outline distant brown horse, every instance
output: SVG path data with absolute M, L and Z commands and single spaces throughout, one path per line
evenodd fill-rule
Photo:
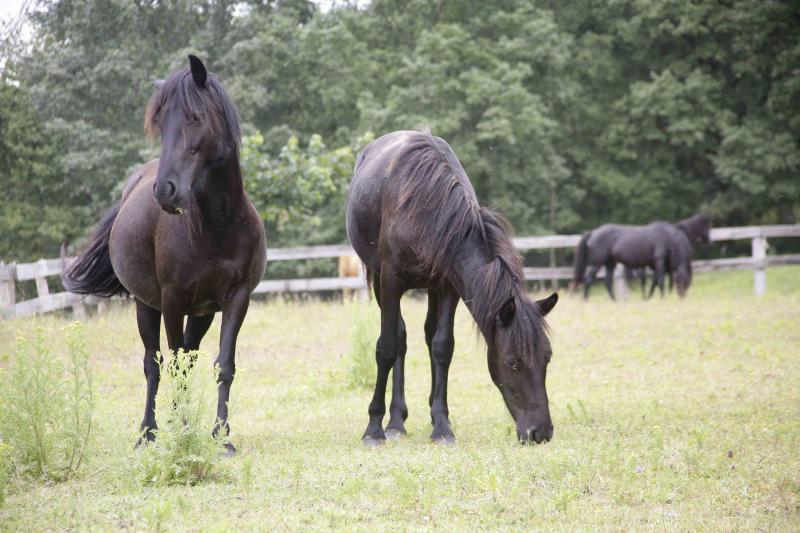
M 73 292 L 106 296 L 130 293 L 136 300 L 138 330 L 145 347 L 144 372 L 148 386 L 141 430 L 145 439 L 154 440 L 157 427 L 154 411 L 161 370 L 155 355 L 160 351 L 160 322 L 163 314 L 169 350 L 197 350 L 217 311 L 223 312 L 219 350 L 217 421 L 213 433 L 228 432 L 228 399 L 235 371 L 235 349 L 237 336 L 247 311 L 251 292 L 264 275 L 266 264 L 266 241 L 262 220 L 244 192 L 239 160 L 240 130 L 236 109 L 216 77 L 208 73 L 199 58 L 189 55 L 190 68 L 176 71 L 157 90 L 148 104 L 145 124 L 149 134 L 161 134 L 161 157 L 142 166 L 129 177 L 120 202 L 103 216 L 89 243 L 64 275 L 65 286 Z M 229 454 L 235 452 L 234 446 L 227 444 Z
M 354 255 L 339 256 L 338 267 L 338 274 L 339 278 L 347 278 L 360 277 L 362 265 L 358 257 Z M 352 300 L 355 293 L 355 289 L 349 288 L 342 289 L 343 300 Z
M 381 136 L 364 148 L 357 158 L 348 197 L 347 230 L 351 244 L 367 268 L 381 312 L 381 330 L 376 349 L 377 379 L 369 411 L 370 420 L 363 437 L 364 444 L 380 443 L 388 436 L 405 434 L 404 422 L 408 414 L 404 393 L 404 361 L 406 353 L 406 327 L 400 311 L 401 296 L 411 288 L 428 288 L 428 312 L 424 327 L 431 365 L 432 381 L 429 403 L 433 428 L 431 440 L 447 442 L 453 440 L 447 401 L 448 372 L 454 349 L 454 317 L 459 299 L 463 299 L 487 342 L 489 372 L 516 423 L 517 438 L 523 442 L 549 441 L 553 433 L 545 384 L 546 369 L 552 353 L 543 317 L 556 305 L 557 294 L 536 302 L 527 297 L 521 259 L 512 245 L 508 225 L 500 215 L 479 206 L 474 189 L 451 147 L 442 139 L 422 132 L 400 131 Z M 393 368 L 393 383 L 389 422 L 384 432 L 385 397 L 388 375 Z

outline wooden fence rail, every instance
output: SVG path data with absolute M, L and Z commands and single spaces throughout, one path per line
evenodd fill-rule
M 85 315 L 85 305 L 104 305 L 104 299 L 82 296 L 68 292 L 50 293 L 47 277 L 60 275 L 64 264 L 71 259 L 42 259 L 33 263 L 7 264 L 0 262 L 0 318 L 21 317 L 69 308 L 79 317 Z M 771 226 L 758 226 L 715 228 L 711 230 L 711 241 L 751 240 L 751 256 L 710 260 L 698 260 L 693 262 L 693 272 L 706 272 L 722 270 L 747 269 L 754 271 L 754 292 L 762 295 L 766 289 L 766 268 L 775 265 L 800 264 L 800 255 L 767 256 L 768 238 L 800 238 L 800 225 L 776 225 Z M 366 290 L 366 280 L 363 273 L 358 277 L 263 280 L 255 289 L 254 293 L 328 291 L 348 289 Z M 355 253 L 349 244 L 268 249 L 269 262 L 328 258 L 334 258 Z M 552 236 L 519 237 L 512 239 L 517 250 L 544 250 L 577 247 L 581 235 L 550 235 Z M 528 267 L 524 269 L 526 279 L 536 281 L 572 279 L 572 266 L 557 267 Z M 38 297 L 16 302 L 16 282 L 35 280 Z M 618 290 L 625 290 L 620 268 L 616 277 Z

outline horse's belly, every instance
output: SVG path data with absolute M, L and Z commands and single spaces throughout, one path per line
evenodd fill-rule
M 148 218 L 135 215 L 130 204 L 126 202 L 121 208 L 113 226 L 109 241 L 109 252 L 112 266 L 117 277 L 130 294 L 147 305 L 157 309 L 161 309 L 161 291 L 154 274 L 155 270 L 155 259 L 152 228 L 144 227 Z

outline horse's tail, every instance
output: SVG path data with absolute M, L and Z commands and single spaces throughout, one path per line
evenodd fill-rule
M 106 297 L 129 294 L 116 275 L 111 264 L 109 249 L 109 240 L 112 227 L 120 209 L 119 202 L 105 213 L 95 229 L 89 241 L 79 255 L 62 275 L 62 283 L 67 290 L 80 294 L 88 294 Z
M 580 240 L 576 250 L 574 267 L 573 290 L 577 290 L 580 284 L 582 283 L 586 268 L 586 260 L 588 249 L 588 240 L 591 235 L 591 231 L 587 231 L 583 235 Z

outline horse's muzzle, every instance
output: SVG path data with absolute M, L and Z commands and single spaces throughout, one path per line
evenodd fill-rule
M 179 214 L 182 212 L 178 205 L 178 200 L 177 187 L 174 181 L 168 180 L 159 181 L 157 180 L 153 187 L 153 194 L 160 207 L 166 212 L 172 214 Z
M 553 435 L 553 427 L 551 423 L 543 427 L 533 426 L 523 429 L 517 428 L 517 434 L 518 440 L 523 444 L 539 444 L 550 441 Z

